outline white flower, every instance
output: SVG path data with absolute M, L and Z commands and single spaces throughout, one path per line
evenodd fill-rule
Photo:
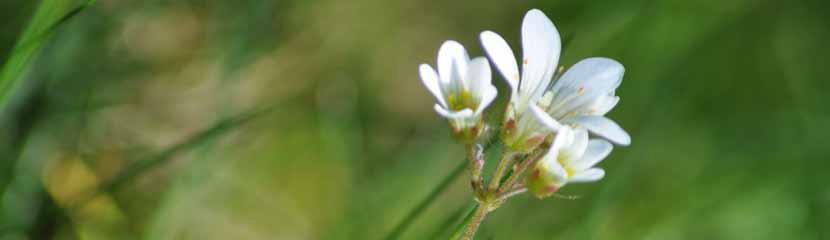
M 505 143 L 515 149 L 525 149 L 534 147 L 544 139 L 544 135 L 550 133 L 541 128 L 537 127 L 536 121 L 528 112 L 528 106 L 534 104 L 545 92 L 555 72 L 559 57 L 561 48 L 559 33 L 551 21 L 540 10 L 534 9 L 525 14 L 521 30 L 523 51 L 522 74 L 520 75 L 514 54 L 504 39 L 493 31 L 484 31 L 480 36 L 483 47 L 503 76 L 511 89 L 510 103 L 505 118 Z
M 550 91 L 539 101 L 538 105 L 531 106 L 531 110 L 540 121 L 548 127 L 555 130 L 561 123 L 583 127 L 592 133 L 620 145 L 630 145 L 631 138 L 617 123 L 603 116 L 608 112 L 619 102 L 620 98 L 615 95 L 615 90 L 621 83 L 624 71 L 623 66 L 615 60 L 604 58 L 588 58 L 577 63 L 563 74 L 553 85 Z
M 570 69 L 550 88 L 550 84 L 556 70 L 561 49 L 559 33 L 551 21 L 540 10 L 532 9 L 525 15 L 522 25 L 522 41 L 523 55 L 522 76 L 519 75 L 516 59 L 511 49 L 502 37 L 492 31 L 484 31 L 480 36 L 484 48 L 511 88 L 510 104 L 505 117 L 503 140 L 510 147 L 517 150 L 528 150 L 533 148 L 550 133 L 560 127 L 561 123 L 584 127 L 593 133 L 621 145 L 630 144 L 630 137 L 617 124 L 602 116 L 615 106 L 619 99 L 614 93 L 621 81 L 624 70 L 620 64 L 613 60 L 605 58 L 590 58 L 579 62 Z M 548 127 L 540 126 L 540 122 Z
M 435 96 L 438 101 L 434 108 L 438 114 L 448 119 L 453 129 L 456 133 L 468 130 L 478 131 L 477 127 L 481 124 L 482 111 L 496 98 L 497 92 L 496 88 L 491 81 L 491 72 L 489 63 L 485 57 L 478 57 L 471 60 L 463 46 L 456 41 L 447 41 L 439 48 L 437 63 L 438 73 L 429 64 L 421 64 L 419 68 L 421 80 L 428 90 Z
M 569 183 L 578 183 L 598 181 L 604 177 L 605 173 L 603 169 L 593 167 L 608 156 L 613 148 L 612 144 L 604 140 L 598 139 L 593 139 L 589 140 L 588 133 L 584 128 L 577 128 L 573 129 L 567 126 L 563 126 L 558 129 L 552 145 L 549 150 L 536 165 L 533 171 L 527 178 L 527 186 L 529 191 L 538 197 L 545 197 L 555 192 L 562 187 Z

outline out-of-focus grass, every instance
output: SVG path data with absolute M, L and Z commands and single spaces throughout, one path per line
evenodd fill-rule
M 483 55 L 476 34 L 493 29 L 518 48 L 521 17 L 530 8 L 540 8 L 555 22 L 564 39 L 570 39 L 560 62 L 567 66 L 589 56 L 607 56 L 621 61 L 628 71 L 617 94 L 623 99 L 610 115 L 632 134 L 633 145 L 618 149 L 601 165 L 609 175 L 597 184 L 568 186 L 563 194 L 580 196 L 577 200 L 516 197 L 486 219 L 478 236 L 483 239 L 826 239 L 830 234 L 824 226 L 830 223 L 830 202 L 826 140 L 830 132 L 825 62 L 829 18 L 825 1 L 542 1 L 420 1 L 340 0 L 302 1 L 100 1 L 61 26 L 31 59 L 25 87 L 13 91 L 16 102 L 0 115 L 0 239 L 229 239 L 383 239 L 463 160 L 463 149 L 449 139 L 446 123 L 431 111 L 432 99 L 417 79 L 417 64 L 434 62 L 438 46 L 446 39 L 460 40 L 473 55 Z M 112 181 L 131 166 L 137 166 L 219 122 L 252 109 L 278 104 L 279 110 L 179 152 L 162 165 L 143 172 L 115 191 L 105 192 L 81 210 L 73 210 L 64 205 L 80 193 Z M 446 238 L 472 201 L 464 176 L 436 198 L 402 234 L 401 239 Z M 34 1 L 1 2 L 0 44 L 14 43 L 36 10 Z M 4 64 L 11 60 L 13 44 L 0 46 Z M 494 73 L 494 82 L 503 89 L 503 80 Z M 488 119 L 499 119 L 498 113 L 491 111 Z M 494 109 L 503 106 L 504 93 Z
M 50 1 L 41 3 L 25 29 L 10 52 L 0 71 L 0 110 L 5 109 L 8 102 L 16 90 L 19 90 L 21 81 L 26 73 L 29 64 L 37 54 L 42 46 L 59 26 L 73 17 L 87 7 L 93 4 L 94 0 L 82 2 L 79 6 L 76 1 Z

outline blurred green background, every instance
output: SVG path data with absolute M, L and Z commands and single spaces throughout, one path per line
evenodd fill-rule
M 609 173 L 601 183 L 568 186 L 562 193 L 579 196 L 578 200 L 516 197 L 486 219 L 478 239 L 830 239 L 830 147 L 829 68 L 830 2 L 737 0 L 672 1 L 650 0 L 618 1 L 455 1 L 313 0 L 306 1 L 202 0 L 155 1 L 101 0 L 83 9 L 81 0 L 4 0 L 0 2 L 0 57 L 4 66 L 0 91 L 0 239 L 382 239 L 463 160 L 463 148 L 450 140 L 447 125 L 432 110 L 433 99 L 421 85 L 417 72 L 418 63 L 434 63 L 438 47 L 446 39 L 460 40 L 474 56 L 484 55 L 476 36 L 485 29 L 499 32 L 518 50 L 521 18 L 528 9 L 541 8 L 554 22 L 567 42 L 560 63 L 566 67 L 585 57 L 602 56 L 618 59 L 627 68 L 623 83 L 617 92 L 623 101 L 609 114 L 633 136 L 632 146 L 618 149 L 601 165 Z M 463 174 L 399 236 L 403 239 L 444 239 L 472 200 Z M 493 79 L 502 90 L 505 82 L 496 74 Z M 501 91 L 498 105 L 508 95 Z

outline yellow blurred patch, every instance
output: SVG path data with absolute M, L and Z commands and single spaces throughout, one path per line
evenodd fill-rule
M 124 234 L 128 234 L 127 219 L 110 195 L 105 193 L 100 193 L 93 195 L 101 182 L 89 166 L 77 157 L 59 157 L 47 163 L 42 176 L 45 189 L 51 197 L 63 210 L 72 221 L 72 225 L 84 239 L 105 239 L 109 237 L 116 237 Z

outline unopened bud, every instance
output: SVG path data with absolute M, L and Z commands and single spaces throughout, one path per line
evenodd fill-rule
M 533 171 L 526 178 L 525 184 L 529 192 L 539 199 L 548 197 L 557 192 L 559 188 L 563 185 L 561 180 L 560 182 L 543 164 L 537 164 L 533 169 Z

